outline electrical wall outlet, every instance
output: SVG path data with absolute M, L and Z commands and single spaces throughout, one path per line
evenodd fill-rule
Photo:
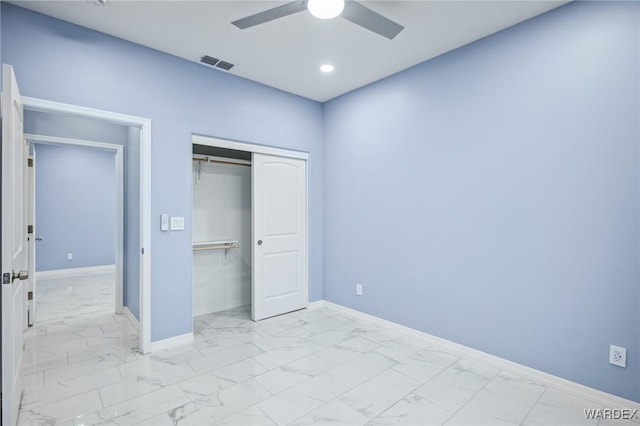
M 68 260 L 72 260 L 73 258 L 73 254 L 71 253 L 67 253 L 66 258 Z
M 626 366 L 626 348 L 621 347 L 614 345 L 610 345 L 610 353 L 609 362 L 614 365 L 625 368 Z
M 356 284 L 356 295 L 361 296 L 362 296 L 363 292 L 363 288 L 362 284 Z

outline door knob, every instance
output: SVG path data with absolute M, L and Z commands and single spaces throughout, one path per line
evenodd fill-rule
M 22 270 L 17 273 L 14 271 L 12 271 L 12 282 L 16 280 L 16 279 L 20 280 L 24 280 L 28 279 L 29 273 L 28 275 L 28 271 L 24 270 Z
M 260 247 L 261 246 L 263 242 L 262 240 L 258 240 L 257 243 Z

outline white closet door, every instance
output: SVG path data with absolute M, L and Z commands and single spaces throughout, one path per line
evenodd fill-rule
M 253 153 L 252 167 L 253 255 L 252 294 L 252 318 L 256 321 L 307 307 L 308 301 L 307 257 L 307 194 L 306 161 L 297 159 Z

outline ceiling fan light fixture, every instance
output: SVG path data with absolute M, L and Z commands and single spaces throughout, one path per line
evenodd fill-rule
M 321 19 L 331 19 L 336 17 L 340 15 L 343 10 L 345 5 L 344 0 L 308 0 L 307 7 L 310 13 L 315 17 Z

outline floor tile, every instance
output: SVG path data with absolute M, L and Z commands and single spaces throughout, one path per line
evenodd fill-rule
M 541 396 L 545 391 L 547 387 L 530 379 L 510 373 L 502 371 L 497 375 L 486 385 L 484 389 L 491 391 L 513 401 L 520 402 L 531 406 L 538 401 Z
M 337 400 L 334 400 L 314 410 L 308 414 L 290 424 L 293 425 L 362 425 L 366 423 L 368 419 L 359 412 L 350 407 L 341 401 Z
M 366 353 L 355 358 L 348 362 L 335 367 L 327 372 L 326 374 L 349 388 L 354 387 L 381 373 L 381 372 L 394 366 L 396 362 L 390 359 L 376 353 Z
M 367 419 L 371 419 L 385 410 L 420 386 L 420 382 L 411 379 L 391 369 L 389 369 L 366 382 L 350 390 L 339 397 L 339 400 L 358 412 Z
M 80 420 L 85 424 L 102 424 L 102 422 L 109 422 L 120 425 L 132 425 L 138 423 L 161 413 L 169 411 L 189 403 L 188 399 L 184 393 L 177 385 L 169 386 L 122 402 L 84 416 Z
M 478 392 L 492 380 L 498 370 L 491 367 L 462 360 L 456 362 L 423 385 L 415 390 L 415 393 L 423 398 L 452 413 L 457 411 L 473 397 Z
M 332 346 L 317 352 L 318 356 L 336 365 L 344 363 L 352 359 L 369 352 L 376 348 L 378 344 L 358 336 L 356 336 L 345 340 Z
M 123 381 L 116 367 L 112 367 L 97 372 L 47 386 L 31 389 L 25 389 L 23 395 L 21 403 L 23 407 L 28 408 L 36 407 L 48 404 L 90 391 Z
M 27 411 L 35 413 L 45 418 L 53 419 L 57 422 L 67 421 L 102 408 L 101 400 L 98 391 L 87 392 L 45 405 L 39 406 Z
M 276 425 L 262 410 L 255 406 L 253 406 L 236 414 L 226 418 L 217 423 L 220 425 L 231 426 L 265 426 Z
M 545 425 L 561 424 L 566 425 L 596 425 L 598 420 L 587 419 L 584 410 L 602 408 L 600 405 L 585 399 L 558 390 L 554 388 L 548 388 L 537 403 L 530 412 L 522 424 L 526 426 Z
M 321 375 L 304 382 L 290 389 L 272 397 L 258 404 L 258 407 L 263 411 L 276 423 L 280 425 L 285 425 L 321 406 L 332 399 L 345 392 L 348 388 L 343 384 L 325 375 Z
M 413 355 L 426 346 L 426 343 L 416 338 L 404 336 L 396 339 L 380 342 L 379 346 L 374 351 L 389 358 L 399 362 L 403 361 L 412 355 Z
M 244 382 L 221 390 L 169 411 L 167 415 L 174 425 L 208 425 L 217 424 L 223 419 L 231 416 L 251 407 L 271 394 L 262 388 L 255 382 Z
M 407 376 L 415 379 L 419 381 L 425 382 L 432 378 L 444 370 L 459 359 L 455 356 L 436 349 L 424 348 L 402 361 L 397 365 L 393 367 L 393 369 Z
M 533 406 L 533 402 L 529 404 L 514 400 L 485 389 L 483 389 L 477 394 L 455 414 L 452 418 L 447 421 L 446 425 L 466 426 L 470 424 L 479 425 L 519 425 L 524 419 Z
M 441 425 L 454 414 L 453 413 L 414 393 L 412 393 L 402 399 L 385 411 L 373 419 L 369 424 L 374 425 Z
M 264 352 L 253 343 L 240 344 L 242 345 L 231 346 L 217 351 L 208 355 L 189 361 L 189 365 L 199 374 L 209 372 L 247 358 L 255 357 Z
M 419 337 L 327 307 L 302 310 L 257 322 L 251 321 L 249 306 L 207 314 L 194 319 L 194 343 L 145 355 L 139 353 L 139 335 L 126 316 L 113 313 L 114 283 L 113 273 L 93 276 L 39 282 L 37 324 L 25 332 L 25 378 L 19 425 L 102 425 L 242 425 L 339 424 L 478 425 L 482 424 L 563 425 L 599 424 L 585 419 L 584 408 L 602 408 L 595 403 L 479 361 L 474 361 L 435 347 Z M 600 426 L 627 425 L 639 423 L 601 420 Z

